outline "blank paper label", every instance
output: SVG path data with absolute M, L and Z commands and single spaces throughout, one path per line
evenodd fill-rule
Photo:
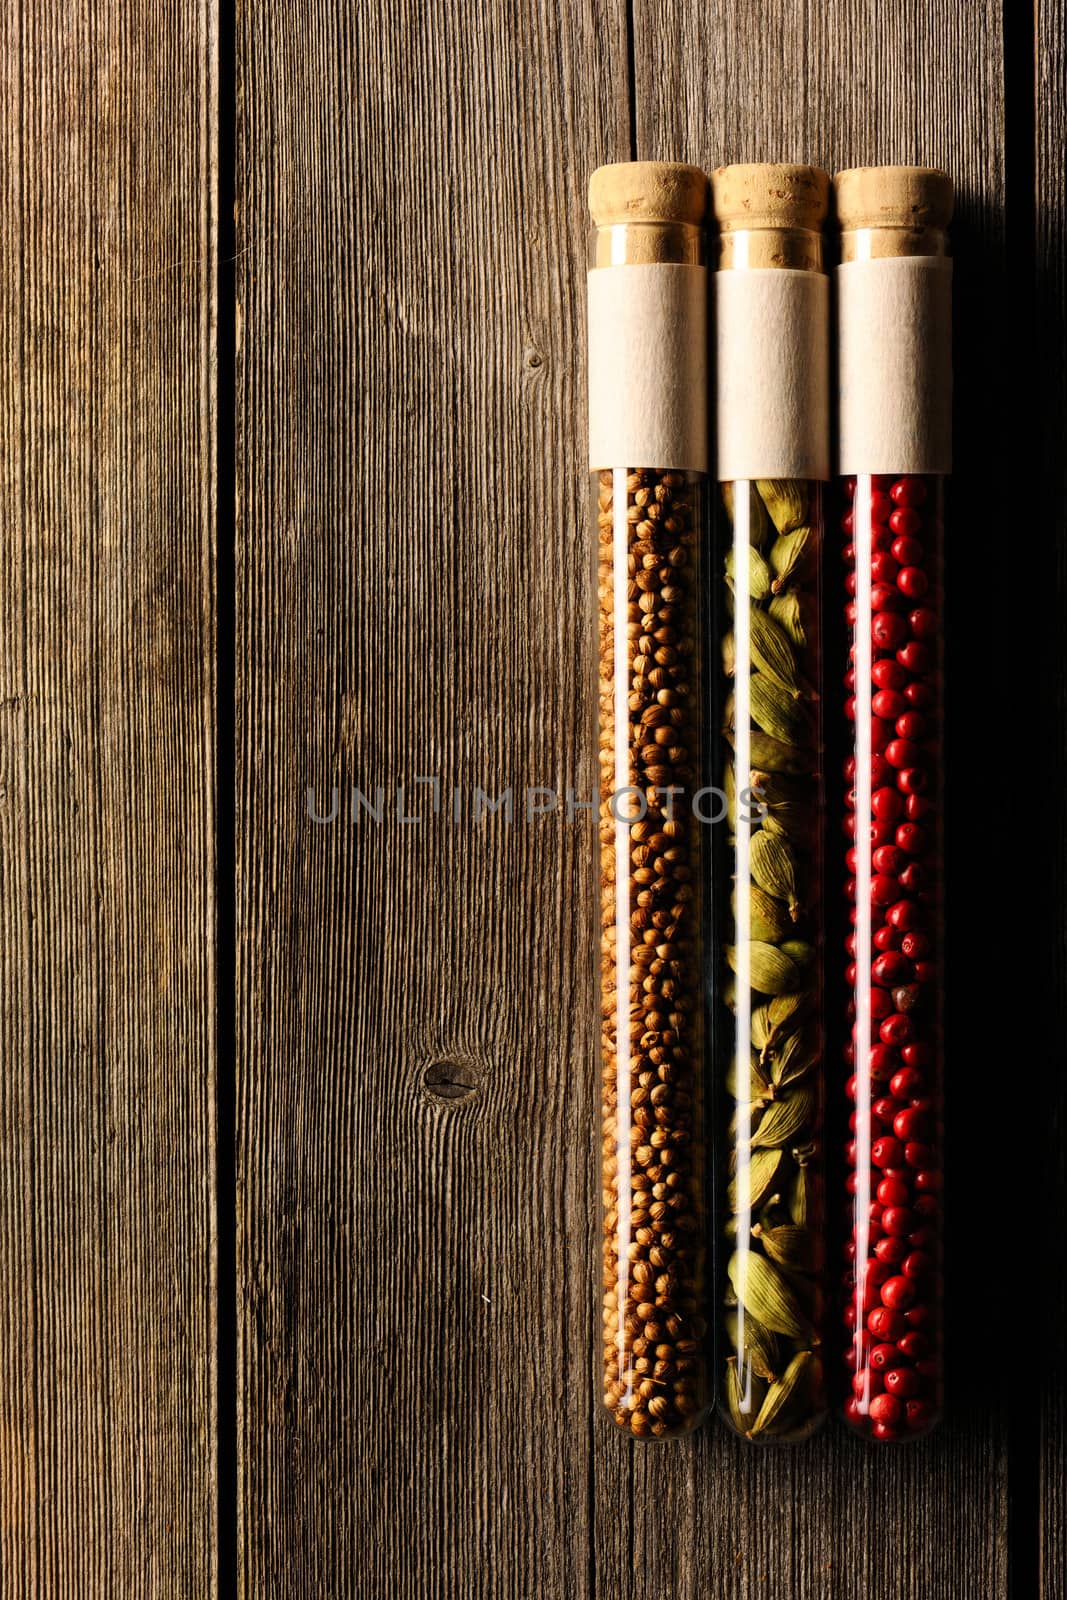
M 947 474 L 951 469 L 951 260 L 926 257 L 902 257 L 844 263 L 837 269 L 839 334 L 840 472 L 847 474 Z
M 769 268 L 726 270 L 716 273 L 717 406 L 717 477 L 722 481 L 758 478 L 825 480 L 830 476 L 829 402 L 829 282 L 824 274 L 798 270 Z
M 657 263 L 598 268 L 588 273 L 589 389 L 589 463 L 592 470 L 626 467 L 647 467 L 704 472 L 708 471 L 707 270 L 701 267 Z

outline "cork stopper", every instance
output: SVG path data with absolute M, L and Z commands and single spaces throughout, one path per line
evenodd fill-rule
M 707 216 L 708 182 L 702 169 L 679 163 L 629 162 L 601 166 L 592 173 L 589 184 L 589 207 L 596 227 L 607 227 L 636 223 L 701 225 Z
M 937 169 L 898 166 L 848 169 L 834 176 L 838 217 L 842 233 L 842 260 L 899 258 L 911 256 L 944 256 L 947 252 L 946 229 L 953 211 L 953 189 L 950 177 Z
M 786 163 L 733 164 L 717 169 L 712 176 L 714 213 L 723 231 L 758 229 L 798 229 L 818 231 L 827 213 L 830 180 L 826 173 L 813 167 Z
M 849 169 L 836 174 L 834 180 L 839 222 L 843 230 L 897 227 L 915 230 L 947 227 L 953 211 L 953 186 L 950 178 L 940 170 L 920 167 L 887 166 Z

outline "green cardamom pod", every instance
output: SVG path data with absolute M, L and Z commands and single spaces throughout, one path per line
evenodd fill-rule
M 753 1049 L 759 1053 L 759 1059 L 762 1063 L 773 1035 L 773 1024 L 770 1017 L 769 1001 L 753 1008 L 751 1016 L 750 1036 Z
M 771 1079 L 776 1089 L 782 1090 L 795 1084 L 807 1075 L 814 1067 L 818 1058 L 818 1051 L 808 1030 L 794 1032 L 777 1044 L 770 1058 Z
M 783 905 L 754 883 L 749 886 L 749 919 L 748 938 L 779 945 L 791 932 L 791 921 Z M 731 906 L 736 917 L 736 890 L 731 896 Z
M 807 854 L 813 854 L 816 838 L 817 819 L 813 814 L 810 803 L 806 805 L 792 801 L 768 807 L 763 820 L 763 827 L 775 836 L 793 843 Z
M 753 1049 L 749 1054 L 748 1085 L 744 1092 L 749 1100 L 756 1101 L 770 1096 L 771 1084 L 762 1064 L 759 1053 Z M 731 1060 L 726 1073 L 726 1087 L 729 1094 L 736 1099 L 740 1098 L 739 1089 L 742 1085 L 739 1077 L 737 1056 Z
M 757 1417 L 751 1428 L 750 1436 L 754 1438 L 764 1433 L 779 1435 L 788 1431 L 802 1421 L 808 1420 L 812 1399 L 821 1387 L 821 1362 L 811 1351 L 805 1350 L 795 1355 L 778 1381 L 770 1386 Z
M 750 988 L 761 994 L 774 995 L 799 989 L 801 985 L 801 973 L 799 968 L 773 944 L 757 941 L 749 941 L 746 946 L 749 970 L 748 975 Z M 727 962 L 736 974 L 739 970 L 739 948 L 730 945 L 725 951 Z
M 762 600 L 771 593 L 772 575 L 767 563 L 756 548 L 750 544 L 748 551 L 748 572 L 747 579 L 749 596 L 755 600 Z M 727 554 L 725 565 L 726 576 L 732 580 L 735 576 L 735 554 L 733 548 Z
M 782 1367 L 777 1337 L 750 1315 L 732 1309 L 726 1312 L 725 1325 L 730 1344 L 737 1353 L 740 1363 L 748 1367 L 767 1382 L 775 1382 Z
M 796 1296 L 782 1272 L 761 1253 L 745 1248 L 734 1253 L 729 1262 L 728 1276 L 741 1305 L 771 1331 L 792 1339 L 805 1340 L 812 1339 L 813 1331 Z
M 757 670 L 748 680 L 749 704 L 752 721 L 767 734 L 786 744 L 801 745 L 809 743 L 811 738 L 811 725 L 801 703 L 772 679 Z
M 774 575 L 771 585 L 773 594 L 778 595 L 783 591 L 793 576 L 799 572 L 802 561 L 817 548 L 812 528 L 805 526 L 780 535 L 771 546 L 769 558 Z
M 772 1101 L 763 1114 L 751 1140 L 753 1148 L 780 1148 L 786 1145 L 810 1123 L 814 1105 L 814 1097 L 811 1091 L 803 1088 L 797 1088 L 786 1097 Z
M 757 766 L 770 772 L 806 776 L 813 771 L 815 763 L 814 752 L 809 748 L 799 748 L 787 742 L 780 741 L 758 729 L 751 729 L 749 737 L 750 758 Z M 731 736 L 731 743 L 736 744 L 731 722 L 728 726 Z
M 814 1240 L 808 1228 L 793 1224 L 782 1224 L 766 1227 L 757 1224 L 752 1230 L 753 1236 L 757 1237 L 767 1255 L 788 1273 L 809 1273 L 814 1270 L 815 1260 Z
M 761 548 L 770 530 L 770 521 L 764 504 L 753 484 L 748 483 L 749 516 L 749 535 L 750 543 Z M 729 481 L 721 485 L 722 496 L 731 524 L 734 524 L 734 484 Z
M 754 882 L 773 897 L 786 902 L 790 916 L 794 922 L 800 917 L 801 907 L 797 892 L 797 871 L 795 859 L 789 845 L 762 829 L 753 835 L 750 842 L 749 869 Z
M 791 1180 L 787 1193 L 788 1208 L 793 1221 L 798 1227 L 806 1228 L 815 1222 L 812 1202 L 813 1198 L 811 1191 L 812 1178 L 807 1165 L 798 1165 Z
M 795 779 L 781 773 L 766 772 L 758 768 L 752 768 L 749 775 L 749 790 L 756 803 L 771 808 L 775 808 L 803 800 L 806 786 Z
M 775 998 L 768 1002 L 768 1011 L 772 1024 L 779 1029 L 792 1022 L 801 1020 L 807 1013 L 812 1003 L 810 994 L 787 994 Z
M 801 966 L 806 966 L 812 961 L 815 955 L 815 947 L 807 941 L 792 939 L 781 942 L 781 947 L 787 955 Z
M 781 1164 L 781 1150 L 753 1150 L 750 1159 L 742 1153 L 742 1159 L 737 1172 L 728 1185 L 728 1203 L 732 1213 L 754 1210 L 771 1189 Z
M 788 638 L 769 615 L 758 607 L 752 606 L 748 613 L 750 655 L 753 663 L 757 668 L 780 685 L 784 691 L 794 697 L 800 694 L 800 682 L 792 647 Z
M 805 484 L 799 480 L 756 480 L 756 487 L 779 534 L 784 534 L 804 522 L 808 513 L 808 498 Z
M 773 596 L 769 603 L 768 613 L 796 648 L 802 650 L 808 647 L 809 630 L 804 617 L 804 608 L 800 599 L 793 590 Z
M 737 1359 L 729 1356 L 726 1362 L 724 1385 L 728 1413 L 735 1429 L 743 1436 L 747 1436 L 756 1417 L 764 1405 L 768 1385 L 749 1366 L 743 1376 L 739 1370 Z

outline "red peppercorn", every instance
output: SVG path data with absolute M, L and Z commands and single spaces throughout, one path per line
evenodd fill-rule
M 884 584 L 889 585 L 897 582 L 900 569 L 898 563 L 889 551 L 880 551 L 872 557 L 871 566 L 871 576 L 873 584 Z
M 881 584 L 873 584 L 871 591 L 871 610 L 877 613 L 897 612 L 905 608 L 907 601 L 895 584 Z
M 869 1365 L 876 1373 L 882 1373 L 887 1369 L 900 1365 L 901 1356 L 896 1345 L 889 1343 L 879 1343 L 872 1348 L 869 1355 Z
M 880 1442 L 894 1442 L 900 1438 L 900 1427 L 892 1426 L 882 1422 L 874 1422 L 871 1427 L 871 1438 Z M 879 1398 L 885 1398 L 884 1394 Z
M 933 1052 L 931 1046 L 925 1042 L 916 1042 L 906 1047 L 901 1053 L 901 1058 L 904 1066 L 922 1071 L 927 1070 L 933 1065 Z
M 872 523 L 882 523 L 886 522 L 893 510 L 893 503 L 887 493 L 877 490 L 871 495 L 871 517 Z
M 869 1073 L 872 1080 L 878 1082 L 887 1080 L 893 1073 L 896 1068 L 899 1057 L 895 1049 L 880 1043 L 871 1048 L 869 1060 Z
M 900 1399 L 907 1399 L 917 1395 L 921 1387 L 921 1381 L 917 1372 L 907 1366 L 897 1366 L 886 1372 L 884 1380 L 886 1391 Z
M 901 950 L 905 936 L 896 929 L 890 926 L 883 926 L 875 931 L 872 937 L 872 941 L 876 949 L 880 951 Z
M 919 767 L 906 767 L 899 771 L 897 778 L 897 786 L 900 791 L 906 794 L 918 794 L 924 791 L 928 784 L 927 774 Z
M 871 878 L 870 889 L 870 897 L 875 906 L 889 906 L 895 902 L 900 892 L 899 884 L 896 878 L 882 873 L 877 873 Z
M 925 640 L 936 636 L 940 625 L 937 614 L 932 608 L 925 607 L 914 610 L 909 614 L 908 623 L 914 640 Z
M 887 746 L 885 750 L 885 756 L 890 765 L 898 770 L 915 767 L 920 759 L 921 753 L 917 745 L 906 739 L 894 739 Z
M 908 476 L 896 480 L 888 491 L 895 506 L 914 508 L 922 505 L 927 499 L 927 486 L 920 477 Z
M 884 650 L 898 650 L 902 653 L 910 647 L 904 644 L 909 631 L 907 622 L 900 614 L 886 610 L 877 612 L 873 620 L 871 632 L 873 642 L 876 648 Z M 902 660 L 901 665 L 908 666 L 907 662 Z
M 892 735 L 892 726 L 882 719 L 872 717 L 870 731 L 871 749 L 879 753 L 883 752 Z
M 904 888 L 910 893 L 916 893 L 927 886 L 927 871 L 920 863 L 912 861 L 902 873 L 900 880 Z
M 909 1190 L 905 1183 L 897 1179 L 881 1179 L 877 1189 L 877 1196 L 880 1203 L 885 1207 L 900 1207 L 907 1203 L 909 1196 Z
M 898 536 L 904 536 L 909 543 L 915 542 L 911 536 L 917 533 L 921 527 L 921 519 L 917 513 L 909 508 L 899 508 L 890 515 L 889 525 L 892 532 Z
M 872 1372 L 869 1368 L 863 1368 L 853 1374 L 851 1382 L 851 1387 L 854 1395 L 860 1399 L 868 1399 L 874 1394 L 882 1392 L 883 1385 L 880 1373 Z
M 895 822 L 901 815 L 903 808 L 903 802 L 898 792 L 888 787 L 883 787 L 875 791 L 872 796 L 871 805 L 873 814 L 878 820 Z
M 914 823 L 904 822 L 896 829 L 895 842 L 898 849 L 909 855 L 918 855 L 926 848 L 926 832 Z
M 870 544 L 872 553 L 881 553 L 889 550 L 893 540 L 893 533 L 887 528 L 880 527 L 872 529 Z
M 924 1138 L 929 1131 L 929 1120 L 925 1114 L 912 1108 L 900 1110 L 894 1119 L 894 1134 L 906 1144 L 911 1141 Z
M 909 1249 L 908 1243 L 905 1239 L 886 1236 L 879 1240 L 874 1247 L 875 1254 L 878 1259 L 892 1265 L 899 1265 L 907 1256 Z
M 934 705 L 936 697 L 931 686 L 923 680 L 917 679 L 907 684 L 903 690 L 904 696 L 908 704 L 916 710 L 928 710 Z
M 929 1170 L 921 1170 L 916 1173 L 915 1180 L 916 1187 L 920 1194 L 932 1196 L 939 1192 L 942 1186 L 942 1176 L 939 1171 Z
M 871 1160 L 876 1167 L 887 1168 L 898 1166 L 903 1160 L 903 1147 L 898 1139 L 891 1137 L 884 1137 L 875 1141 L 871 1148 Z M 887 1228 L 888 1233 L 895 1231 Z M 885 1214 L 882 1219 L 885 1224 Z
M 892 770 L 882 754 L 877 752 L 872 754 L 870 764 L 871 788 L 872 792 L 893 781 L 893 774 Z
M 890 1084 L 890 1092 L 896 1099 L 909 1099 L 921 1091 L 923 1084 L 923 1079 L 921 1074 L 913 1068 L 903 1068 L 894 1075 Z
M 869 1407 L 869 1414 L 874 1421 L 894 1428 L 902 1420 L 904 1413 L 902 1401 L 887 1393 L 883 1393 L 872 1398 Z
M 898 1275 L 887 1279 L 881 1286 L 881 1299 L 884 1306 L 895 1311 L 906 1311 L 914 1302 L 916 1294 L 915 1286 L 906 1276 Z
M 888 689 L 878 691 L 872 698 L 872 708 L 875 714 L 883 718 L 894 721 L 901 716 L 906 713 L 908 703 L 900 692 Z
M 892 992 L 893 1009 L 901 1013 L 908 1013 L 918 1005 L 921 995 L 921 990 L 919 984 L 910 984 L 897 987 Z
M 910 1040 L 914 1031 L 914 1025 L 910 1017 L 897 1012 L 886 1018 L 880 1025 L 880 1038 L 883 1043 L 896 1046 L 902 1045 Z
M 868 1329 L 875 1340 L 896 1343 L 907 1330 L 907 1323 L 903 1314 L 880 1306 L 870 1312 L 867 1321 Z
M 889 1015 L 892 1010 L 892 998 L 886 989 L 872 989 L 870 996 L 870 1006 L 872 1021 L 879 1022 Z
M 844 1407 L 844 1414 L 847 1420 L 857 1426 L 862 1424 L 865 1418 L 865 1413 L 859 1399 L 853 1395 L 848 1398 Z
M 895 720 L 895 731 L 899 739 L 913 743 L 922 740 L 925 736 L 927 727 L 926 720 L 921 714 L 915 711 L 906 711 Z
M 924 550 L 920 540 L 902 533 L 894 542 L 890 549 L 894 559 L 903 567 L 915 566 L 921 563 L 924 557 Z
M 893 1237 L 910 1237 L 915 1225 L 914 1213 L 906 1207 L 890 1207 L 883 1213 L 882 1224 L 885 1233 Z M 893 1141 L 899 1146 L 900 1141 Z
M 889 907 L 886 913 L 887 922 L 902 933 L 910 932 L 921 926 L 925 919 L 922 909 L 910 900 L 900 900 Z M 909 962 L 905 974 L 909 979 L 913 973 Z M 904 976 L 898 981 L 905 981 Z
M 908 671 L 917 674 L 928 672 L 933 667 L 933 654 L 928 645 L 916 640 L 912 640 L 898 648 L 894 645 L 889 645 L 885 648 L 897 648 L 896 661 Z M 894 615 L 891 620 L 895 622 L 902 620 Z
M 926 574 L 918 566 L 908 566 L 903 568 L 898 572 L 896 580 L 897 586 L 908 599 L 920 599 L 926 594 L 928 587 L 928 580 Z M 913 633 L 916 631 L 913 622 Z
M 888 951 L 876 957 L 872 964 L 871 973 L 873 982 L 882 987 L 891 988 L 910 979 L 912 972 L 912 964 L 899 952 Z M 891 1043 L 894 1041 L 882 1041 Z
M 897 1348 L 903 1356 L 911 1360 L 916 1360 L 926 1356 L 930 1348 L 930 1342 L 926 1335 L 918 1331 L 909 1331 L 898 1341 Z
M 910 1279 L 920 1279 L 927 1275 L 933 1268 L 933 1261 L 931 1256 L 923 1251 L 913 1251 L 903 1261 L 901 1269 L 904 1276 Z
M 872 680 L 879 689 L 898 691 L 904 690 L 908 682 L 908 672 L 893 659 L 884 658 L 875 662 L 872 667 Z
M 917 1141 L 908 1141 L 905 1146 L 905 1155 L 906 1165 L 918 1171 L 927 1171 L 936 1157 L 936 1153 L 928 1143 Z

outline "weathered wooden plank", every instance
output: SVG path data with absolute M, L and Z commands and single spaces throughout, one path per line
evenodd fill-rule
M 1061 795 L 1067 774 L 1063 730 L 1067 723 L 1067 693 L 1062 652 L 1064 604 L 1067 599 L 1067 466 L 1063 445 L 1067 408 L 1067 203 L 1065 188 L 1064 128 L 1067 117 L 1067 21 L 1062 4 L 1039 0 L 1035 10 L 1036 32 L 1036 250 L 1034 264 L 1034 324 L 1029 330 L 1040 338 L 1036 392 L 1041 430 L 1040 525 L 1048 539 L 1048 576 L 1031 588 L 1041 607 L 1039 666 L 1046 689 L 1034 704 L 1035 732 L 1047 749 L 1049 791 Z M 1046 1102 L 1038 1121 L 1044 1125 L 1041 1166 L 1045 1176 L 1044 1223 L 1039 1242 L 1045 1277 L 1043 1351 L 1060 1351 L 1067 1318 L 1067 1258 L 1061 1226 L 1067 1197 L 1067 1112 L 1062 1040 L 1067 1022 L 1067 962 L 1062 909 L 1067 891 L 1067 863 L 1062 826 L 1052 838 L 1054 856 L 1048 916 L 1040 926 L 1047 952 L 1041 967 L 1042 989 L 1049 999 L 1035 1020 L 1034 1058 L 1043 1062 L 1048 1041 L 1055 1041 L 1047 1063 Z M 1042 1383 L 1040 1515 L 1041 1529 L 1041 1592 L 1045 1600 L 1067 1598 L 1067 1407 L 1062 1360 L 1054 1358 L 1040 1362 Z M 1035 368 L 1026 363 L 1021 376 L 1033 378 Z
M 805 160 L 830 169 L 882 161 L 945 165 L 957 181 L 956 266 L 958 418 L 955 525 L 976 526 L 990 515 L 987 461 L 994 458 L 1004 412 L 991 396 L 980 410 L 973 402 L 1005 354 L 1005 330 L 989 323 L 988 308 L 1005 297 L 1002 7 L 991 0 L 949 9 L 932 0 L 902 0 L 890 7 L 875 0 L 770 0 L 695 8 L 685 0 L 634 0 L 637 155 L 717 164 L 739 160 Z M 746 1597 L 780 1592 L 794 1600 L 958 1596 L 995 1600 L 1007 1594 L 1007 1429 L 1010 1374 L 983 1362 L 965 1315 L 969 1285 L 983 1281 L 982 1245 L 961 1220 L 950 1242 L 950 1420 L 924 1445 L 879 1453 L 834 1427 L 796 1454 L 759 1455 L 712 1429 L 689 1445 L 624 1454 L 609 1440 L 597 1462 L 597 1516 L 603 1563 L 628 1577 L 617 1592 L 631 1600 L 660 1595 Z M 982 1138 L 978 1106 L 967 1079 L 972 1046 L 989 1047 L 958 998 L 951 1012 L 953 1051 L 949 1083 L 950 1161 Z M 960 771 L 981 733 L 981 713 L 959 682 L 950 689 L 950 770 Z M 969 648 L 968 616 L 982 603 L 984 575 L 966 560 L 955 560 L 951 575 L 953 638 Z M 966 930 L 982 918 L 977 886 L 954 839 L 948 865 L 953 924 Z M 974 980 L 959 945 L 954 946 L 949 995 L 966 996 Z M 982 1021 L 1004 1026 L 992 995 Z M 967 1192 L 967 1160 L 961 1161 L 960 1188 Z
M 4 574 L 0 589 L 0 1280 L 5 1284 L 0 1313 L 0 1594 L 6 1597 L 160 1596 L 214 1593 L 214 1203 L 213 742 L 215 398 L 215 26 L 212 6 L 44 0 L 4 8 L 4 205 L 0 231 Z
M 590 1424 L 593 1396 L 594 1148 L 592 824 L 523 816 L 524 786 L 592 788 L 591 574 L 582 458 L 585 182 L 593 164 L 627 155 L 625 11 L 621 4 L 356 4 L 328 0 L 313 10 L 245 5 L 239 11 L 238 703 L 239 1199 L 241 1552 L 245 1595 L 572 1596 L 590 1593 Z M 387 791 L 383 821 L 347 822 L 349 786 Z M 316 826 L 305 809 L 307 787 L 344 790 L 340 821 Z M 469 816 L 475 787 L 494 795 L 514 787 L 516 818 Z M 440 779 L 443 809 L 436 815 L 420 776 Z M 396 785 L 421 822 L 398 820 Z

